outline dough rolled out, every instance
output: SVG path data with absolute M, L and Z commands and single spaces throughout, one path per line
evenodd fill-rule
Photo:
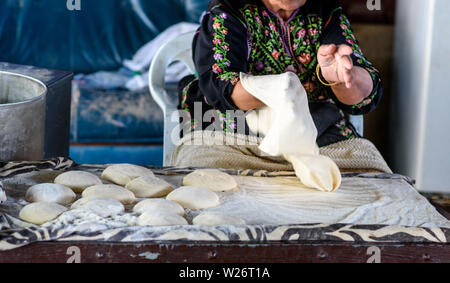
M 229 215 L 224 214 L 215 212 L 205 212 L 193 218 L 193 224 L 196 225 L 216 226 L 225 225 L 244 225 L 246 224 L 244 220 L 240 218 Z
M 183 182 L 183 186 L 190 186 L 206 188 L 212 191 L 217 192 L 222 192 L 229 191 L 237 189 L 238 185 L 234 178 L 228 174 L 216 169 L 200 169 L 193 172 L 184 177 Z
M 125 205 L 129 204 L 133 204 L 136 200 L 134 194 L 130 191 L 122 187 L 115 185 L 98 185 L 90 187 L 83 191 L 82 196 L 83 198 L 90 197 L 100 197 L 105 198 L 114 199 L 120 202 Z
M 208 189 L 204 188 L 187 186 L 176 189 L 168 195 L 166 199 L 176 202 L 185 208 L 193 210 L 198 210 L 210 208 L 220 205 L 219 197 L 216 193 Z
M 316 143 L 318 133 L 310 113 L 307 94 L 296 74 L 288 72 L 280 75 L 253 76 L 241 73 L 241 83 L 246 90 L 264 103 L 267 107 L 251 113 L 247 116 L 247 122 L 251 131 L 265 135 L 259 147 L 262 151 L 272 156 L 282 156 L 287 160 L 292 163 L 297 176 L 307 187 L 326 192 L 335 191 L 341 185 L 341 175 L 339 169 L 332 159 L 319 155 L 319 148 Z
M 155 176 L 151 170 L 144 167 L 130 164 L 115 164 L 117 165 L 112 165 L 106 168 L 103 172 L 101 176 L 104 180 L 108 181 L 121 186 L 125 186 L 134 179 L 145 176 Z
M 177 214 L 165 212 L 157 212 L 147 211 L 149 212 L 145 212 L 139 217 L 138 221 L 138 225 L 143 226 L 171 226 L 184 225 L 188 225 L 188 223 L 185 218 Z
M 92 173 L 80 171 L 70 171 L 61 174 L 55 178 L 54 183 L 62 185 L 70 188 L 76 193 L 82 193 L 86 188 L 97 185 L 101 185 L 102 183 L 101 179 Z
M 60 215 L 68 209 L 56 203 L 41 202 L 37 202 L 28 205 L 23 208 L 22 209 L 19 214 L 20 219 L 33 224 L 40 225 L 55 219 Z
M 162 179 L 158 178 L 154 176 L 144 176 L 135 179 L 128 183 L 125 188 L 133 192 L 136 197 L 141 198 L 153 198 L 164 197 L 168 195 L 169 193 L 173 191 L 172 187 L 169 183 Z
M 27 190 L 25 197 L 26 201 L 31 202 L 39 202 L 58 203 L 63 205 L 68 204 L 74 202 L 76 198 L 76 194 L 69 188 L 58 184 L 46 183 L 35 185 Z
M 72 204 L 71 209 L 80 209 L 89 211 L 94 213 L 102 217 L 108 217 L 116 215 L 121 213 L 125 211 L 124 205 L 120 202 L 114 199 L 111 199 L 99 197 L 85 197 L 87 198 L 82 198 Z
M 151 212 L 165 212 L 175 214 L 179 214 L 177 215 L 184 216 L 185 212 L 182 206 L 176 202 L 164 199 L 148 199 L 140 202 L 134 206 L 133 210 L 134 212 L 143 213 L 148 211 Z

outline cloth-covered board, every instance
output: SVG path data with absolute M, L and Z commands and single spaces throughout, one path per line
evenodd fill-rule
M 0 163 L 0 176 L 1 188 L 6 194 L 8 200 L 0 205 L 0 250 L 10 250 L 32 243 L 42 241 L 89 241 L 112 242 L 191 242 L 196 241 L 211 242 L 260 244 L 274 242 L 309 242 L 322 241 L 354 243 L 448 243 L 450 239 L 450 222 L 438 213 L 431 204 L 415 190 L 410 179 L 400 175 L 373 173 L 344 173 L 341 189 L 331 193 L 324 193 L 313 190 L 302 188 L 293 171 L 233 170 L 223 170 L 235 177 L 239 185 L 239 191 L 228 193 L 220 193 L 221 206 L 209 210 L 222 212 L 243 218 L 247 224 L 242 226 L 201 226 L 145 227 L 136 226 L 136 216 L 130 213 L 132 206 L 127 206 L 127 213 L 115 217 L 103 218 L 88 213 L 81 215 L 68 211 L 55 220 L 40 226 L 31 225 L 19 220 L 18 215 L 22 207 L 27 204 L 24 198 L 27 187 L 39 183 L 50 182 L 59 174 L 68 170 L 81 170 L 100 175 L 107 165 L 90 166 L 79 165 L 68 159 L 60 158 L 41 162 L 22 162 Z M 196 169 L 175 167 L 163 168 L 150 167 L 154 173 L 176 187 L 180 186 L 184 176 Z M 187 211 L 187 219 L 191 224 L 193 219 L 200 211 Z

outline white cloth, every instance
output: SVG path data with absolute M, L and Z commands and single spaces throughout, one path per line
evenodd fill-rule
M 264 103 L 267 107 L 249 114 L 246 119 L 251 131 L 264 134 L 264 137 L 259 148 L 264 152 L 272 156 L 282 156 L 292 164 L 297 176 L 303 184 L 311 188 L 329 192 L 337 189 L 341 182 L 341 175 L 338 167 L 330 158 L 320 155 L 316 141 L 318 133 L 309 110 L 307 94 L 296 74 L 290 72 L 279 75 L 253 76 L 241 73 L 241 83 L 246 90 Z

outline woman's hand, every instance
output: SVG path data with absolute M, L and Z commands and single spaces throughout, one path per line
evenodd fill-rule
M 322 75 L 327 82 L 331 84 L 338 82 L 339 84 L 332 86 L 332 89 L 337 98 L 344 104 L 349 105 L 354 105 L 360 103 L 369 96 L 373 88 L 373 82 L 369 73 L 366 69 L 353 65 L 353 62 L 350 56 L 353 52 L 351 47 L 346 45 L 338 45 L 331 44 L 329 45 L 322 45 L 318 51 L 317 57 L 321 70 Z
M 317 58 L 321 69 L 322 75 L 328 83 L 343 83 L 347 88 L 351 88 L 353 83 L 353 64 L 352 60 L 350 56 L 353 52 L 351 47 L 347 45 L 341 45 L 337 46 L 333 44 L 323 45 L 319 48 Z

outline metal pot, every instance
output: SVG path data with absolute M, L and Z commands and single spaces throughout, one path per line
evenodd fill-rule
M 14 161 L 37 160 L 43 159 L 44 155 L 45 119 L 46 98 L 47 88 L 44 83 L 30 77 L 13 73 L 0 71 L 0 161 Z

